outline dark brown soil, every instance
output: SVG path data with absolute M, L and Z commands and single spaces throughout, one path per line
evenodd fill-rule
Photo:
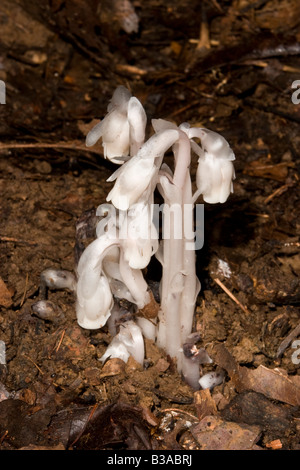
M 80 449 L 300 449 L 300 372 L 297 353 L 300 317 L 299 192 L 300 104 L 292 103 L 292 83 L 300 78 L 299 40 L 300 10 L 297 0 L 242 1 L 154 0 L 147 2 L 115 0 L 111 1 L 41 1 L 2 0 L 0 8 L 0 79 L 6 83 L 6 104 L 0 104 L 0 340 L 6 349 L 6 364 L 0 365 L 0 448 L 5 449 L 35 448 Z M 47 267 L 75 271 L 75 223 L 81 215 L 103 203 L 112 184 L 105 182 L 115 167 L 103 159 L 101 144 L 91 151 L 84 147 L 85 135 L 97 119 L 102 118 L 114 89 L 121 84 L 129 87 L 145 106 L 148 116 L 201 125 L 223 133 L 236 153 L 234 193 L 224 205 L 205 205 L 205 245 L 197 254 L 197 268 L 202 287 L 197 302 L 195 328 L 214 361 L 203 373 L 220 368 L 226 372 L 224 382 L 210 391 L 195 391 L 183 382 L 171 360 L 151 342 L 147 341 L 145 368 L 131 360 L 126 364 L 118 360 L 109 360 L 103 367 L 99 360 L 110 340 L 107 329 L 92 331 L 81 330 L 76 321 L 73 294 L 67 291 L 49 291 L 49 298 L 58 309 L 49 320 L 40 319 L 31 308 L 39 298 L 40 274 Z M 126 32 L 123 25 L 133 6 L 140 22 L 138 32 Z M 204 29 L 207 20 L 211 49 L 197 47 L 201 22 Z M 154 282 L 159 279 L 154 265 L 149 271 Z M 220 269 L 222 260 L 230 269 L 229 275 Z

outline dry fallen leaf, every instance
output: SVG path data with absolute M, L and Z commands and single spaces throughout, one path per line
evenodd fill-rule
M 283 162 L 276 164 L 272 164 L 269 160 L 261 159 L 250 162 L 245 166 L 243 172 L 251 176 L 261 177 L 275 180 L 280 182 L 284 182 L 288 175 L 288 168 L 294 166 L 293 162 Z
M 13 302 L 12 303 L 12 298 L 13 292 L 9 289 L 8 288 L 2 279 L 1 277 L 0 279 L 0 305 L 7 308 L 11 306 Z
M 225 421 L 215 416 L 206 416 L 197 424 L 191 426 L 190 432 L 202 450 L 248 450 L 253 449 L 260 436 L 260 428 L 257 426 L 252 426 L 245 424 L 239 424 L 232 422 Z
M 200 420 L 209 415 L 215 415 L 217 412 L 217 407 L 215 402 L 211 396 L 210 390 L 208 389 L 203 389 L 205 390 L 200 390 L 195 392 L 194 395 L 194 403 L 196 410 L 198 419 Z
M 300 404 L 300 376 L 290 376 L 278 369 L 270 369 L 262 365 L 255 369 L 249 369 L 244 366 L 239 366 L 231 354 L 223 344 L 218 344 L 210 354 L 218 365 L 227 371 L 235 386 L 237 391 L 241 392 L 247 390 L 252 390 L 262 394 L 271 399 L 277 400 L 291 405 L 296 406 Z
M 240 367 L 240 376 L 244 389 L 250 389 L 263 394 L 269 398 L 290 404 L 296 406 L 300 404 L 300 376 L 289 376 L 278 369 L 270 369 L 262 365 L 260 365 L 257 369 L 251 370 L 244 367 Z

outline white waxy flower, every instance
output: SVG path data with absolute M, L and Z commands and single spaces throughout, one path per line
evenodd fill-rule
M 77 296 L 76 309 L 77 317 L 79 325 L 88 329 L 97 329 L 104 326 L 111 313 L 113 305 L 113 298 L 107 277 L 103 271 L 102 266 L 103 260 L 109 249 L 115 246 L 115 240 L 102 237 L 93 241 L 84 251 L 79 261 L 77 269 L 78 279 L 76 292 Z
M 68 289 L 74 291 L 76 287 L 76 281 L 74 275 L 70 272 L 65 270 L 61 270 L 50 268 L 48 268 L 41 273 L 41 283 L 47 287 L 51 289 Z
M 225 375 L 224 371 L 219 371 L 221 372 L 210 372 L 204 375 L 200 378 L 199 382 L 201 389 L 212 389 L 218 385 L 220 385 L 224 380 Z
M 128 210 L 129 207 L 137 202 L 141 195 L 146 191 L 157 172 L 157 168 L 155 165 L 154 159 L 150 158 L 140 159 L 139 153 L 121 166 L 107 181 L 111 182 L 116 179 L 114 186 L 107 196 L 107 201 L 111 201 L 114 206 L 120 210 Z
M 233 184 L 232 182 L 235 177 L 234 167 L 232 162 L 235 158 L 234 154 L 228 143 L 224 137 L 217 133 L 206 129 L 197 128 L 193 128 L 183 125 L 181 129 L 186 132 L 189 138 L 197 137 L 201 139 L 201 147 L 194 142 L 191 142 L 192 148 L 199 157 L 196 178 L 196 184 L 198 189 L 196 195 L 202 194 L 205 202 L 212 203 L 224 203 L 233 190 Z
M 144 342 L 141 330 L 139 326 L 133 321 L 128 321 L 121 325 L 120 328 L 119 333 L 114 337 L 103 356 L 99 359 L 103 362 L 109 358 L 119 358 L 126 362 L 128 361 L 129 356 L 132 356 L 138 363 L 143 364 L 145 351 L 144 346 Z
M 127 349 L 123 342 L 119 339 L 118 335 L 116 335 L 112 340 L 109 345 L 104 354 L 101 357 L 99 361 L 104 362 L 108 359 L 117 358 L 123 360 L 126 364 L 130 356 L 130 354 Z
M 203 196 L 204 201 L 211 203 L 224 203 L 227 199 L 231 192 L 233 192 L 233 185 L 232 181 L 235 175 L 232 161 L 227 160 L 215 157 L 212 153 L 204 153 L 204 156 L 199 159 L 196 180 L 198 190 Z
M 115 207 L 121 210 L 127 210 L 143 196 L 144 200 L 149 198 L 153 191 L 151 184 L 158 172 L 158 165 L 155 164 L 155 159 L 162 157 L 167 150 L 173 145 L 178 138 L 179 132 L 174 129 L 167 129 L 153 135 L 142 147 L 137 154 L 128 161 L 113 174 L 107 181 L 117 181 L 107 197 L 107 201 L 111 201 Z M 147 191 L 149 194 L 147 198 Z
M 108 113 L 103 120 L 94 127 L 88 134 L 86 138 L 86 144 L 88 147 L 93 146 L 102 136 L 102 143 L 104 151 L 104 157 L 109 159 L 113 162 L 119 164 L 124 162 L 120 157 L 126 157 L 135 154 L 143 143 L 145 138 L 146 114 L 143 107 L 138 99 L 131 96 L 130 92 L 124 87 L 120 85 L 115 91 L 107 109 Z
M 144 342 L 141 330 L 139 326 L 133 321 L 129 321 L 120 326 L 120 330 L 118 334 L 119 339 L 123 342 L 131 356 L 139 363 L 142 365 L 144 360 Z
M 152 256 L 158 249 L 158 234 L 152 220 L 153 216 L 153 209 L 150 204 L 138 203 L 135 204 L 127 211 L 125 221 L 120 228 L 120 236 L 123 240 L 122 245 L 124 252 L 124 259 L 128 262 L 130 267 L 134 269 L 144 269 L 149 263 Z

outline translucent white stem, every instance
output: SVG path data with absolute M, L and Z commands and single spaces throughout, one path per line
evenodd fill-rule
M 196 276 L 195 267 L 195 253 L 193 239 L 191 239 L 193 232 L 193 217 L 185 218 L 185 211 L 188 207 L 191 212 L 193 206 L 191 182 L 189 172 L 191 153 L 189 139 L 184 132 L 180 130 L 180 138 L 174 149 L 175 163 L 175 170 L 172 183 L 167 176 L 161 176 L 160 181 L 165 204 L 163 213 L 164 219 L 164 236 L 167 232 L 169 237 L 163 237 L 163 250 L 162 257 L 163 273 L 161 285 L 161 310 L 159 316 L 159 323 L 157 341 L 160 346 L 164 348 L 171 357 L 176 358 L 178 371 L 182 371 L 188 382 L 195 386 L 199 377 L 199 367 L 186 360 L 183 355 L 183 345 L 187 337 L 192 331 L 196 297 L 199 289 L 199 283 Z M 170 210 L 176 205 L 180 205 L 181 211 L 172 212 L 167 219 L 165 211 Z M 175 230 L 179 214 L 180 216 L 181 236 Z M 186 226 L 188 220 L 189 226 Z

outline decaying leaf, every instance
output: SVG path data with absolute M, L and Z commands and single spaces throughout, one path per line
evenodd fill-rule
M 49 438 L 63 444 L 67 448 L 72 448 L 80 450 L 122 449 L 143 450 L 151 449 L 151 442 L 149 436 L 149 429 L 144 417 L 142 409 L 123 403 L 118 403 L 102 407 L 97 405 L 93 406 L 73 407 L 57 413 L 52 420 L 49 430 Z
M 7 443 L 16 449 L 27 446 L 33 443 L 41 442 L 43 436 L 42 434 L 50 421 L 51 411 L 52 411 L 51 407 L 47 409 L 38 407 L 34 408 L 21 400 L 9 398 L 0 402 L 0 436 L 4 437 L 5 443 Z
M 251 426 L 244 424 L 239 424 L 231 422 L 227 422 L 215 416 L 207 416 L 201 420 L 197 425 L 191 425 L 190 432 L 200 447 L 201 450 L 248 450 L 253 449 L 260 436 L 260 428 L 256 426 Z
M 277 164 L 273 164 L 268 160 L 263 160 L 259 159 L 251 162 L 244 167 L 244 173 L 253 176 L 271 179 L 281 182 L 285 181 L 288 175 L 288 168 L 294 166 L 294 164 L 290 162 L 282 162 Z
M 278 369 L 271 369 L 262 365 L 255 369 L 248 369 L 247 367 L 238 365 L 233 357 L 223 344 L 219 344 L 214 347 L 212 355 L 218 365 L 227 371 L 235 386 L 238 391 L 253 390 L 266 396 L 269 398 L 296 406 L 300 405 L 300 376 L 289 376 Z
M 12 292 L 6 285 L 2 279 L 1 277 L 0 280 L 0 305 L 7 308 L 11 306 L 12 304 L 12 297 L 13 293 Z
M 248 369 L 245 367 L 240 367 L 240 377 L 244 389 L 249 389 L 261 393 L 270 398 L 296 406 L 300 404 L 300 376 L 290 376 L 278 369 L 270 369 L 262 365 L 260 365 L 257 369 L 253 370 Z
M 209 389 L 203 389 L 205 390 L 200 390 L 195 392 L 194 395 L 194 403 L 199 420 L 203 419 L 206 416 L 210 415 L 214 415 L 217 413 L 217 409 L 216 404 L 212 397 Z
M 296 421 L 294 418 L 294 407 L 281 403 L 276 403 L 265 396 L 259 393 L 252 391 L 246 391 L 236 395 L 222 411 L 220 416 L 224 419 L 238 423 L 246 423 L 250 425 L 254 425 L 259 426 L 263 433 L 269 433 L 273 437 L 278 436 L 282 437 L 295 431 L 296 425 Z

